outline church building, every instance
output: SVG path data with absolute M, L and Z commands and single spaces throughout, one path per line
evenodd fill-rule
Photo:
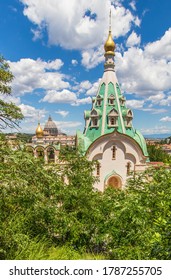
M 140 131 L 134 128 L 132 123 L 133 119 L 133 113 L 131 109 L 127 108 L 126 100 L 122 93 L 116 76 L 114 60 L 115 52 L 115 44 L 112 37 L 110 23 L 108 38 L 104 45 L 105 55 L 104 71 L 96 96 L 92 100 L 92 109 L 84 112 L 85 124 L 84 132 L 82 133 L 78 130 L 76 138 L 77 145 L 81 152 L 86 155 L 89 160 L 96 161 L 96 169 L 93 174 L 99 179 L 95 186 L 98 190 L 103 191 L 108 186 L 121 189 L 125 186 L 127 179 L 135 173 L 144 171 L 147 166 L 148 156 L 146 144 L 145 140 Z
M 44 130 L 41 126 L 39 122 L 38 125 L 36 129 L 36 133 L 32 138 L 32 142 L 27 144 L 27 148 L 26 146 L 27 151 L 34 155 L 35 158 L 42 158 L 45 162 L 46 163 L 59 163 L 59 153 L 62 146 L 71 146 L 71 147 L 75 146 L 75 136 L 70 135 L 66 135 L 66 134 L 59 131 L 54 121 L 53 121 L 51 116 L 49 116 L 48 121 L 45 123 Z

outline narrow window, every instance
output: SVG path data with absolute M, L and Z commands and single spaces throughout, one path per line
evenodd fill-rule
M 101 100 L 97 100 L 97 106 L 101 106 Z
M 94 119 L 94 126 L 97 126 L 98 120 L 96 119 Z
M 127 164 L 127 176 L 131 175 L 130 174 L 131 168 L 131 163 L 129 161 Z
M 115 125 L 115 118 L 113 116 L 111 119 L 111 124 L 112 126 Z
M 96 175 L 99 176 L 100 176 L 100 164 L 101 163 L 97 162 L 96 169 Z
M 116 147 L 114 145 L 112 148 L 112 159 L 115 160 L 116 158 Z
M 91 125 L 91 127 L 98 127 L 98 118 L 92 118 Z
M 110 99 L 109 102 L 110 105 L 113 105 L 114 103 L 114 99 Z

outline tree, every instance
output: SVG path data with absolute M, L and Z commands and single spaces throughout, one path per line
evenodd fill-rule
M 151 161 L 158 161 L 162 162 L 167 163 L 171 162 L 171 158 L 170 155 L 168 155 L 164 150 L 163 151 L 161 147 L 157 147 L 154 145 L 148 145 L 147 147 L 149 155 L 150 162 Z
M 16 127 L 19 125 L 19 121 L 23 119 L 23 116 L 19 107 L 18 107 L 13 103 L 12 102 L 10 103 L 3 101 L 5 100 L 0 99 L 0 130 L 8 127 L 11 128 Z M 11 83 L 13 79 L 13 75 L 10 70 L 8 64 L 2 56 L 0 56 L 0 94 L 6 96 L 11 94 L 11 88 L 10 83 Z

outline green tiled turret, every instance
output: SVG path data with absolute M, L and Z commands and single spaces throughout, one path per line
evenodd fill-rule
M 108 38 L 104 46 L 105 52 L 104 57 L 105 55 L 104 73 L 100 83 L 98 91 L 96 95 L 92 100 L 92 110 L 84 112 L 85 124 L 84 132 L 82 134 L 79 130 L 77 133 L 77 144 L 83 153 L 86 153 L 89 147 L 95 140 L 104 135 L 113 133 L 115 130 L 119 133 L 124 134 L 132 138 L 138 143 L 142 150 L 144 156 L 148 156 L 148 154 L 145 140 L 140 132 L 133 128 L 132 122 L 133 118 L 133 112 L 126 105 L 126 99 L 122 94 L 120 88 L 116 75 L 115 70 L 114 58 L 115 54 L 115 44 L 112 38 L 111 32 L 111 28 L 109 28 L 109 33 Z

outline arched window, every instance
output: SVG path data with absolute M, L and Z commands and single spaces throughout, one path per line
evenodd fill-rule
M 91 112 L 90 116 L 91 118 L 91 127 L 98 127 L 99 125 L 99 116 L 96 110 L 94 108 Z
M 113 94 L 111 94 L 108 99 L 108 104 L 110 105 L 114 105 L 114 102 L 115 98 Z
M 117 127 L 118 125 L 118 114 L 117 110 L 114 109 L 114 108 L 109 112 L 108 117 L 108 126 L 111 127 Z
M 26 149 L 26 150 L 29 154 L 34 155 L 34 151 L 33 148 L 28 146 Z
M 116 158 L 116 146 L 114 144 L 112 147 L 112 160 L 115 160 Z
M 102 99 L 103 99 L 99 94 L 96 99 L 96 104 L 97 106 L 101 106 L 102 104 Z
M 47 149 L 48 161 L 53 162 L 55 159 L 55 153 L 53 148 L 51 147 L 50 147 Z
M 44 148 L 42 147 L 38 147 L 36 150 L 37 157 L 40 158 L 44 158 Z

